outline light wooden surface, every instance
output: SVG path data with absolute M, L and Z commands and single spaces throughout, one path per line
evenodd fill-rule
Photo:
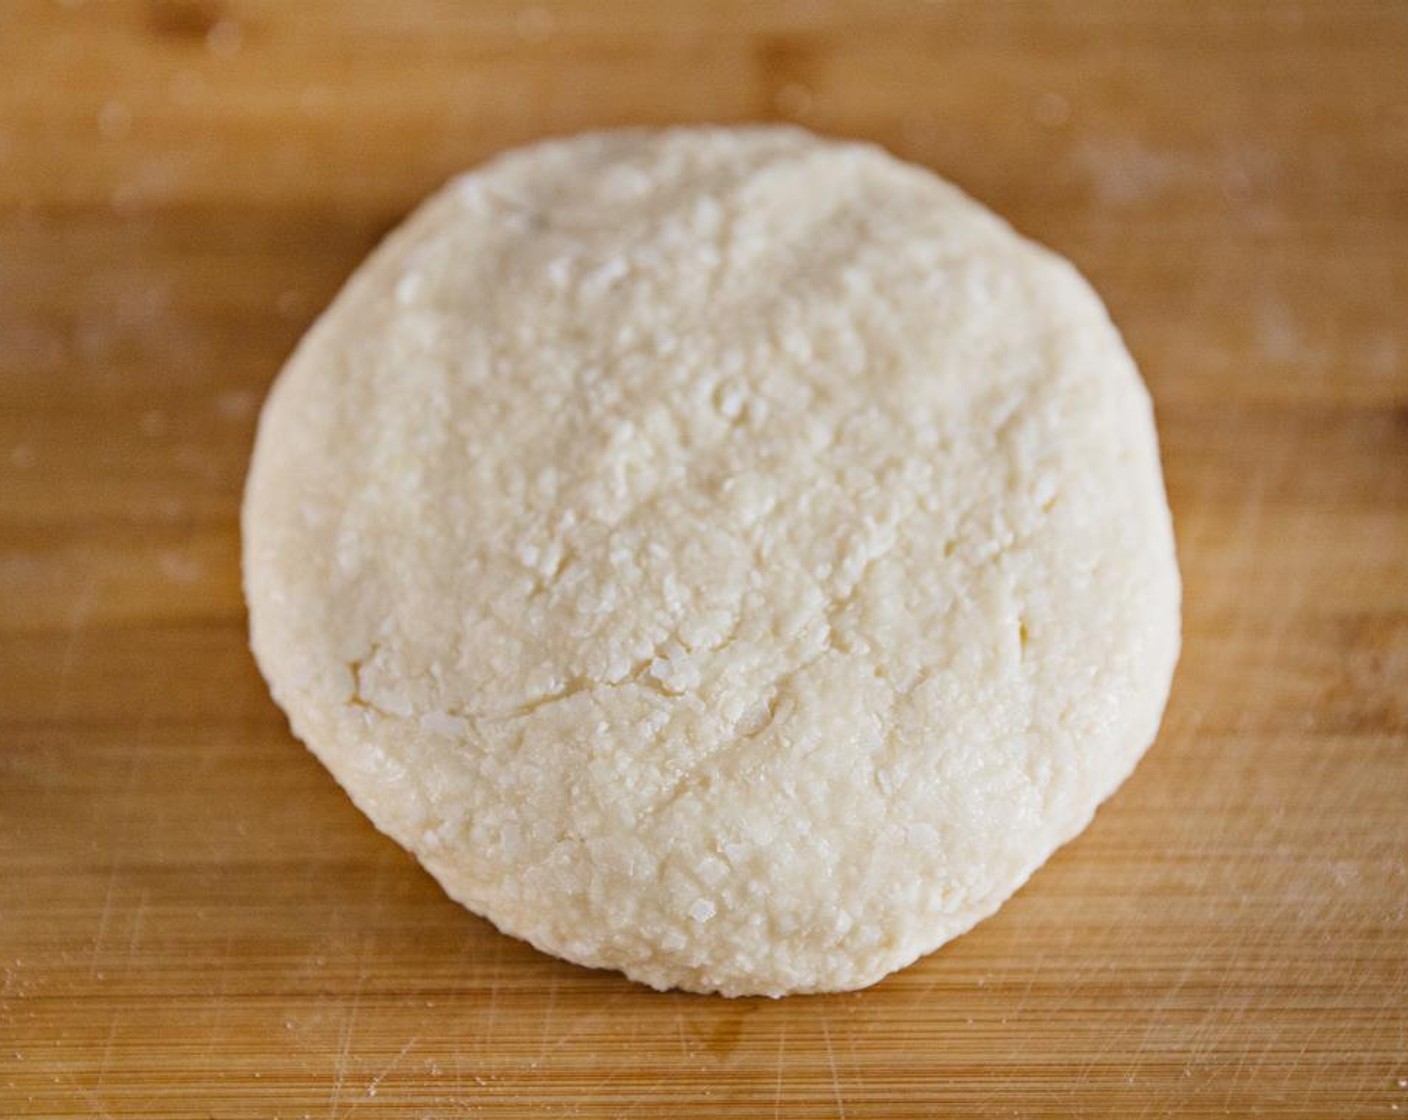
M 662 0 L 597 4 L 13 2 L 0 0 L 0 1115 L 150 1117 L 757 1116 L 1408 1116 L 1408 5 L 1401 3 L 947 3 Z M 784 117 L 875 140 L 950 177 L 1079 264 L 1105 295 L 1155 393 L 1187 587 L 1186 650 L 1161 741 L 1096 822 L 995 918 L 936 955 L 864 994 L 773 1002 L 662 995 L 540 956 L 448 902 L 409 857 L 378 835 L 286 731 L 247 654 L 237 567 L 237 505 L 258 402 L 297 336 L 380 235 L 444 177 L 512 143 L 599 124 Z

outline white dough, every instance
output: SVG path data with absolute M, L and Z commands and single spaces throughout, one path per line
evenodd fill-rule
M 965 931 L 1009 897 L 1126 777 L 1157 731 L 1179 645 L 1179 582 L 1148 394 L 1099 300 L 1069 264 L 1025 240 L 953 187 L 870 146 L 826 142 L 797 129 L 753 128 L 593 134 L 514 151 L 449 184 L 374 253 L 296 350 L 264 408 L 244 506 L 244 563 L 255 654 L 292 726 L 378 827 L 409 848 L 459 902 L 546 951 L 655 985 L 740 996 L 865 987 Z

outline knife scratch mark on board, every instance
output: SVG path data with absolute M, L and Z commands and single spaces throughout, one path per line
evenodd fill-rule
M 499 934 L 494 940 L 494 950 L 489 969 L 489 997 L 484 1030 L 484 1041 L 486 1052 L 493 1053 L 499 1010 L 503 952 L 507 937 Z M 459 1074 L 457 1057 L 457 1079 Z
M 339 1050 L 335 1066 L 333 1092 L 328 1115 L 334 1120 L 338 1117 L 338 1109 L 341 1103 L 350 1062 L 351 1042 L 359 1012 L 363 989 L 368 975 L 368 950 L 370 938 L 363 936 L 358 961 L 357 977 L 350 1006 L 340 1031 Z
M 77 1080 L 68 1074 L 55 1074 L 55 1081 L 65 1081 L 72 1086 L 85 1101 L 91 1106 L 99 1120 L 116 1120 L 112 1113 L 108 1110 L 106 1100 L 98 1096 Z
M 1025 1007 L 1034 990 L 1038 978 L 1042 973 L 1042 968 L 1045 958 L 1045 953 L 1038 953 L 1028 969 L 1026 984 L 1017 995 L 1012 1007 L 1013 1014 L 1020 1013 Z
M 138 949 L 144 929 L 146 916 L 150 903 L 150 891 L 142 890 L 140 894 L 125 955 L 129 967 L 136 958 Z
M 95 568 L 89 574 L 66 615 L 67 636 L 56 677 L 55 717 L 60 719 L 68 716 L 68 698 L 73 669 L 77 662 L 77 656 L 86 635 L 86 622 L 90 616 L 95 602 L 99 579 Z
M 366 1094 L 368 1098 L 375 1097 L 380 1084 L 404 1058 L 409 1051 L 419 1042 L 421 1036 L 415 1035 L 406 1042 L 399 1051 L 383 1069 L 372 1078 L 367 1087 Z M 339 1119 L 348 1116 L 359 1107 L 363 1101 L 355 1100 L 340 1114 Z
M 674 1073 L 654 1079 L 634 1093 L 628 1101 L 624 1102 L 626 1106 L 624 1111 L 619 1113 L 619 1117 L 628 1116 L 636 1112 L 641 1105 L 650 1101 L 655 1091 L 665 1084 L 676 1080 Z
M 832 1039 L 828 1021 L 823 1017 L 822 1026 L 825 1043 L 832 1090 L 839 1120 L 846 1120 L 846 1110 L 840 1084 Z
M 549 1050 L 549 1037 L 554 1017 L 558 997 L 559 977 L 555 968 L 551 977 L 547 1001 L 544 1007 L 544 1014 L 542 1031 L 539 1043 L 538 1061 L 542 1060 L 547 1054 Z
M 108 927 L 114 904 L 114 894 L 119 872 L 119 862 L 114 858 L 111 866 L 97 928 L 94 938 L 92 953 L 90 960 L 90 975 L 95 978 L 99 975 L 99 966 Z
M 787 1038 L 787 1024 L 785 1020 L 781 1023 L 778 1041 L 778 1049 L 776 1061 L 776 1073 L 773 1115 L 775 1120 L 779 1120 L 781 1113 L 781 1102 Z
M 583 1016 L 574 1023 L 571 1028 L 564 1032 L 543 1055 L 545 1057 L 559 1050 L 572 1039 L 610 1013 L 611 1008 L 617 1004 L 627 993 L 618 991 L 590 1013 Z
M 110 1066 L 113 1047 L 118 1026 L 118 1014 L 114 1012 L 104 1044 L 98 1072 L 93 1089 L 99 1091 L 103 1089 Z

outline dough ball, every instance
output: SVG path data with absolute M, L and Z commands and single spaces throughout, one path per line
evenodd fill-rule
M 375 251 L 296 350 L 263 411 L 243 512 L 245 577 L 255 655 L 292 727 L 378 827 L 412 851 L 457 901 L 545 951 L 664 988 L 769 995 L 862 988 L 991 915 L 1120 785 L 1156 733 L 1178 651 L 1180 587 L 1148 396 L 1100 301 L 1069 264 L 1029 242 L 943 180 L 874 148 L 771 127 L 592 134 L 513 151 L 450 183 Z

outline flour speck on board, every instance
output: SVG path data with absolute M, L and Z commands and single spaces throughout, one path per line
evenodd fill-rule
M 132 115 L 130 109 L 122 102 L 115 100 L 107 100 L 101 107 L 97 119 L 99 134 L 103 140 L 111 141 L 123 139 L 129 134 L 132 124 Z
M 244 33 L 240 24 L 230 19 L 221 19 L 212 25 L 206 35 L 206 46 L 211 53 L 222 58 L 231 58 L 239 52 L 244 42 Z
M 1038 96 L 1032 111 L 1034 119 L 1040 124 L 1049 128 L 1058 128 L 1067 124 L 1071 116 L 1070 104 L 1067 98 L 1061 94 L 1053 91 L 1045 91 Z
M 515 28 L 519 36 L 526 41 L 535 43 L 544 41 L 552 35 L 556 26 L 556 21 L 552 13 L 543 7 L 534 5 L 520 9 L 515 16 Z

